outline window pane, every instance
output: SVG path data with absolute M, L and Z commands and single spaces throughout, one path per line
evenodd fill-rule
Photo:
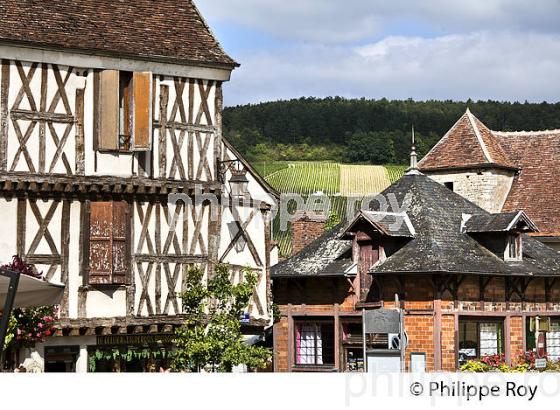
M 463 363 L 469 360 L 476 358 L 478 354 L 478 343 L 477 326 L 476 322 L 461 322 L 459 328 L 460 328 L 459 341 L 459 362 Z
M 548 357 L 552 360 L 560 360 L 560 322 L 556 321 L 551 323 L 551 330 L 546 333 L 546 342 Z
M 332 323 L 306 323 L 296 324 L 296 364 L 311 365 L 334 364 L 334 327 Z
M 498 342 L 498 323 L 480 323 L 480 355 L 481 357 L 489 355 L 493 355 L 499 353 Z

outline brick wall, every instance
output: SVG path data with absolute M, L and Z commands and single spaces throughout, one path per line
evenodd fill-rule
M 523 317 L 518 316 L 514 316 L 509 318 L 510 334 L 510 357 L 512 362 L 515 363 L 519 355 L 524 349 L 524 342 L 523 321 Z
M 292 255 L 299 253 L 304 248 L 322 235 L 325 231 L 325 226 L 327 218 L 323 215 L 309 212 L 303 212 L 294 214 L 294 219 L 292 222 Z
M 441 370 L 446 371 L 456 371 L 456 347 L 458 332 L 455 325 L 457 317 L 476 317 L 503 318 L 504 332 L 509 328 L 509 339 L 504 336 L 507 351 L 514 363 L 524 346 L 523 314 L 542 311 L 553 311 L 560 312 L 560 282 L 551 291 L 551 300 L 547 306 L 544 302 L 544 280 L 536 278 L 528 287 L 525 301 L 505 301 L 505 283 L 503 278 L 492 279 L 487 286 L 484 303 L 479 299 L 478 277 L 466 278 L 459 289 L 457 302 L 446 291 L 440 302 L 435 303 L 431 281 L 427 276 L 407 277 L 402 303 L 405 309 L 405 329 L 408 335 L 409 344 L 406 353 L 406 367 L 410 369 L 410 352 L 426 352 L 427 371 L 434 371 L 436 358 L 435 341 L 438 336 L 435 332 L 437 316 L 441 317 L 440 335 L 441 353 Z M 303 311 L 309 316 L 333 317 L 336 303 L 340 314 L 361 312 L 360 308 L 355 308 L 357 299 L 349 283 L 343 278 L 323 278 L 311 279 L 275 280 L 273 289 L 275 302 L 279 305 L 282 320 L 274 326 L 276 370 L 281 371 L 288 371 L 288 303 L 296 318 Z M 395 308 L 394 294 L 400 290 L 394 279 L 389 277 L 382 283 L 383 293 L 383 304 L 385 308 Z M 438 303 L 442 307 L 439 315 L 434 307 Z

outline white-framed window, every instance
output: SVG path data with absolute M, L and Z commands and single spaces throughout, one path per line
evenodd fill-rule
M 560 321 L 552 321 L 550 331 L 546 333 L 546 348 L 549 360 L 556 360 L 554 361 L 560 360 Z
M 504 257 L 505 260 L 515 261 L 516 260 L 522 260 L 522 236 L 519 234 L 509 234 L 507 237 L 506 247 Z
M 319 320 L 315 321 L 304 320 L 295 322 L 295 341 L 296 345 L 295 354 L 296 354 L 295 361 L 296 365 L 334 365 L 334 321 Z

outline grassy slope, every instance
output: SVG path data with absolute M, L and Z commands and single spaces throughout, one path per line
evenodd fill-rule
M 331 162 L 313 162 L 275 161 L 274 162 L 258 163 L 252 164 L 273 187 L 282 193 L 297 193 L 305 196 L 320 191 L 329 196 L 332 211 L 341 221 L 345 218 L 349 204 L 353 208 L 360 204 L 347 201 L 349 196 L 360 198 L 362 195 L 378 193 L 397 180 L 403 175 L 406 167 L 398 165 L 377 166 L 361 165 L 348 165 Z M 291 230 L 281 231 L 279 218 L 277 216 L 273 225 L 275 239 L 278 243 L 281 255 L 285 257 L 291 254 Z M 289 209 L 291 213 L 295 209 Z

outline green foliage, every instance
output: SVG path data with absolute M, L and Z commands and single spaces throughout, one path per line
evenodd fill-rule
M 218 265 L 213 275 L 205 285 L 203 280 L 204 276 L 203 271 L 197 268 L 189 270 L 185 279 L 185 290 L 182 294 L 183 311 L 186 317 L 184 325 L 176 331 L 176 352 L 172 366 L 173 371 L 197 371 L 204 370 L 208 371 L 229 372 L 236 365 L 244 364 L 253 368 L 265 368 L 271 358 L 270 350 L 262 347 L 246 345 L 243 341 L 243 336 L 241 332 L 241 322 L 257 281 L 256 275 L 249 270 L 244 271 L 244 279 L 237 284 L 231 284 L 229 267 L 225 265 Z
M 134 360 L 163 359 L 173 359 L 175 352 L 162 347 L 153 347 L 151 348 L 146 347 L 142 348 L 119 348 L 97 349 L 94 353 L 89 356 L 89 372 L 96 372 L 99 362 L 104 360 L 130 363 Z
M 16 319 L 13 314 L 12 314 L 9 319 L 8 325 L 4 342 L 4 350 L 8 349 L 12 344 L 15 340 L 18 323 Z
M 331 212 L 325 224 L 325 230 L 328 231 L 332 230 L 333 228 L 339 224 L 342 220 L 341 216 L 339 215 L 335 212 Z
M 532 351 L 528 351 L 519 355 L 516 361 L 511 366 L 505 363 L 504 355 L 496 355 L 486 356 L 480 359 L 472 360 L 467 361 L 460 369 L 463 372 L 473 372 L 477 373 L 492 372 L 515 373 L 523 373 L 531 371 L 537 371 L 560 372 L 560 361 L 547 360 L 545 369 L 537 369 L 535 365 L 536 354 Z
M 301 160 L 341 160 L 340 151 L 330 151 L 330 147 L 344 150 L 345 155 L 361 155 L 361 150 L 353 153 L 348 150 L 350 140 L 356 135 L 374 133 L 388 148 L 373 149 L 372 158 L 385 158 L 394 152 L 394 162 L 398 164 L 408 164 L 411 127 L 415 126 L 418 139 L 418 153 L 420 158 L 446 133 L 465 111 L 467 107 L 490 128 L 499 131 L 551 129 L 560 128 L 560 103 L 530 103 L 487 101 L 440 101 L 386 100 L 347 99 L 338 97 L 322 98 L 304 98 L 225 108 L 223 118 L 225 134 L 235 147 L 250 160 L 257 161 L 278 159 Z M 289 146 L 297 147 L 305 144 L 309 146 L 306 151 L 310 156 L 302 155 L 301 148 L 291 150 Z M 324 152 L 313 152 L 314 147 L 326 147 Z M 258 144 L 263 144 L 260 148 L 254 149 Z
M 295 193 L 305 195 L 320 192 L 327 194 L 334 194 L 340 191 L 340 168 L 339 164 L 331 162 L 291 162 L 287 167 L 267 176 L 266 179 L 274 188 L 283 193 Z

